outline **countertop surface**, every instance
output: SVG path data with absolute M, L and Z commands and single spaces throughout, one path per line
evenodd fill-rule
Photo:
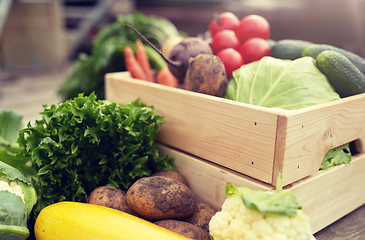
M 55 104 L 61 101 L 61 97 L 57 95 L 57 90 L 64 81 L 70 70 L 66 70 L 55 73 L 51 73 L 34 75 L 18 75 L 5 73 L 0 71 L 0 107 L 9 110 L 13 109 L 23 115 L 24 126 L 30 121 L 32 122 L 36 119 L 40 119 L 39 112 L 43 111 L 43 105 L 48 105 Z M 365 204 L 357 209 L 323 229 L 315 234 L 316 240 L 342 240 L 346 239 L 357 240 L 361 240 L 365 239 Z

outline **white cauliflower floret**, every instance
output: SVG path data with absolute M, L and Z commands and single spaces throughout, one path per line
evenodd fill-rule
M 277 213 L 265 212 L 261 212 L 257 210 L 246 207 L 242 200 L 242 196 L 238 194 L 233 194 L 228 197 L 222 206 L 222 210 L 216 213 L 212 218 L 209 225 L 210 233 L 214 240 L 316 240 L 312 234 L 309 218 L 299 208 L 293 216 L 283 215 Z
M 22 198 L 22 199 L 24 203 L 24 194 L 22 188 L 22 184 L 21 182 L 16 180 L 12 181 L 11 182 L 7 176 L 1 176 L 0 179 L 0 191 L 8 191 Z

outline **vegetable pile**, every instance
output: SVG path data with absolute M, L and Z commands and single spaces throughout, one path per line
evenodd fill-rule
M 104 101 L 104 73 L 127 70 L 136 79 L 211 95 L 249 104 L 293 110 L 327 102 L 365 92 L 365 60 L 354 54 L 332 46 L 297 40 L 285 39 L 277 42 L 270 39 L 270 26 L 265 18 L 255 15 L 246 16 L 241 19 L 229 12 L 218 14 L 211 22 L 207 30 L 208 38 L 183 36 L 168 19 L 136 13 L 129 15 L 121 15 L 114 24 L 107 26 L 98 34 L 93 43 L 93 50 L 90 56 L 82 54 L 75 63 L 74 70 L 59 91 L 65 99 L 63 103 L 43 107 L 42 118 L 21 130 L 21 115 L 0 109 L 0 210 L 0 239 L 26 239 L 30 235 L 26 225 L 32 215 L 35 222 L 35 235 L 38 240 L 54 237 L 61 239 L 89 239 L 93 237 L 116 239 L 146 238 L 153 235 L 156 239 L 246 239 L 294 239 L 313 240 L 308 219 L 292 192 L 283 190 L 279 178 L 276 192 L 264 192 L 233 186 L 230 182 L 226 186 L 227 198 L 220 212 L 196 198 L 183 176 L 174 171 L 174 159 L 168 156 L 159 156 L 155 141 L 164 118 L 154 113 L 154 108 L 144 105 L 140 99 L 125 105 Z M 348 143 L 329 151 L 322 161 L 321 169 L 352 162 L 350 148 Z M 128 234 L 120 233 L 117 223 L 123 226 Z
M 94 91 L 99 99 L 105 99 L 104 84 L 104 75 L 109 72 L 126 71 L 123 54 L 123 50 L 125 46 L 131 46 L 135 51 L 135 43 L 137 37 L 132 30 L 128 29 L 123 25 L 127 24 L 132 25 L 144 34 L 156 46 L 161 47 L 164 41 L 169 38 L 173 38 L 185 33 L 179 32 L 173 24 L 166 18 L 154 16 L 147 16 L 140 12 L 135 12 L 132 14 L 119 15 L 114 23 L 104 26 L 96 36 L 92 43 L 91 55 L 82 53 L 73 64 L 71 73 L 58 91 L 64 100 L 77 97 L 79 93 L 83 93 L 88 96 Z M 147 54 L 153 69 L 161 69 L 166 67 L 166 65 L 158 54 L 152 48 L 146 47 Z
M 208 204 L 198 200 L 188 186 L 184 177 L 176 171 L 166 171 L 156 172 L 151 176 L 142 178 L 135 182 L 125 193 L 118 188 L 107 186 L 102 186 L 94 189 L 87 199 L 86 203 L 66 202 L 53 204 L 44 208 L 39 214 L 35 224 L 35 235 L 38 240 L 47 239 L 51 236 L 60 239 L 88 239 L 93 238 L 124 239 L 181 239 L 210 240 L 208 224 L 211 218 L 217 211 Z M 72 229 L 67 228 L 72 222 Z

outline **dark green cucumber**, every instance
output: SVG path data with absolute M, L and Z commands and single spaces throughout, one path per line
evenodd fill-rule
M 329 51 L 327 50 L 322 52 L 317 56 L 316 61 L 316 65 L 319 70 L 325 75 L 326 75 L 329 81 L 341 98 L 347 97 L 365 92 L 365 76 L 347 57 L 340 53 L 335 51 Z
M 267 43 L 268 42 L 270 47 L 272 48 L 277 42 L 275 40 L 271 39 L 267 39 Z
M 323 44 L 316 44 L 310 46 L 303 50 L 302 55 L 303 56 L 309 56 L 315 59 L 322 52 L 326 50 L 329 50 L 337 52 L 342 54 L 346 57 L 364 74 L 365 74 L 365 59 L 358 55 L 349 51 L 347 51 L 341 48 L 336 47 L 331 45 Z
M 294 60 L 299 58 L 302 57 L 302 53 L 304 49 L 312 45 L 314 45 L 314 43 L 302 40 L 288 39 L 284 39 L 276 42 L 271 48 L 271 56 L 276 58 Z

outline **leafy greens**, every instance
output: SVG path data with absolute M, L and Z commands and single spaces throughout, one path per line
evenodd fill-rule
M 347 143 L 343 145 L 335 148 L 328 151 L 323 160 L 321 164 L 320 169 L 325 169 L 329 168 L 333 166 L 339 165 L 345 163 L 350 163 L 351 161 L 351 153 L 349 143 Z
M 173 169 L 173 160 L 170 156 L 159 157 L 155 141 L 164 117 L 155 114 L 153 107 L 147 107 L 138 100 L 125 105 L 120 105 L 97 99 L 96 95 L 93 93 L 86 97 L 82 94 L 75 98 L 49 107 L 45 105 L 41 120 L 36 120 L 35 126 L 29 125 L 20 131 L 18 142 L 23 149 L 21 155 L 30 157 L 32 161 L 32 167 L 36 169 L 37 174 L 32 180 L 38 192 L 38 201 L 33 211 L 36 216 L 42 208 L 50 204 L 66 200 L 83 202 L 86 195 L 99 186 L 110 185 L 126 190 L 137 179 L 158 171 Z
M 11 153 L 14 153 L 20 150 L 18 144 L 16 143 L 19 133 L 23 126 L 23 122 L 22 121 L 23 117 L 20 114 L 13 110 L 8 111 L 2 108 L 0 110 L 0 151 L 5 150 Z
M 133 31 L 125 26 L 125 24 L 131 25 L 139 31 L 157 47 L 161 48 L 162 44 L 167 38 L 177 36 L 185 33 L 180 33 L 172 23 L 168 19 L 161 17 L 144 15 L 143 13 L 137 11 L 132 14 L 119 15 L 114 23 L 104 26 L 97 35 L 92 44 L 91 54 L 81 53 L 76 61 L 73 62 L 72 71 L 64 83 L 59 89 L 59 93 L 65 100 L 76 97 L 81 93 L 88 95 L 95 92 L 99 99 L 104 99 L 104 77 L 106 73 L 126 70 L 124 62 L 123 48 L 128 45 L 135 49 L 135 41 L 138 37 Z M 149 45 L 145 46 L 152 68 L 159 69 L 166 67 L 166 63 L 157 52 L 153 50 Z
M 265 57 L 260 60 L 245 65 L 233 72 L 233 76 L 228 85 L 225 97 L 232 100 L 265 107 L 276 107 L 291 110 L 297 109 L 330 101 L 340 99 L 339 95 L 335 92 L 325 75 L 323 75 L 315 65 L 315 60 L 310 57 L 305 57 L 294 60 L 295 61 L 278 59 L 271 57 Z
M 26 206 L 23 202 L 20 196 L 18 196 L 8 191 L 0 191 L 0 200 L 1 198 L 0 207 L 0 239 L 5 240 L 24 240 L 28 238 L 30 234 L 27 225 L 29 214 L 28 216 L 28 211 Z

